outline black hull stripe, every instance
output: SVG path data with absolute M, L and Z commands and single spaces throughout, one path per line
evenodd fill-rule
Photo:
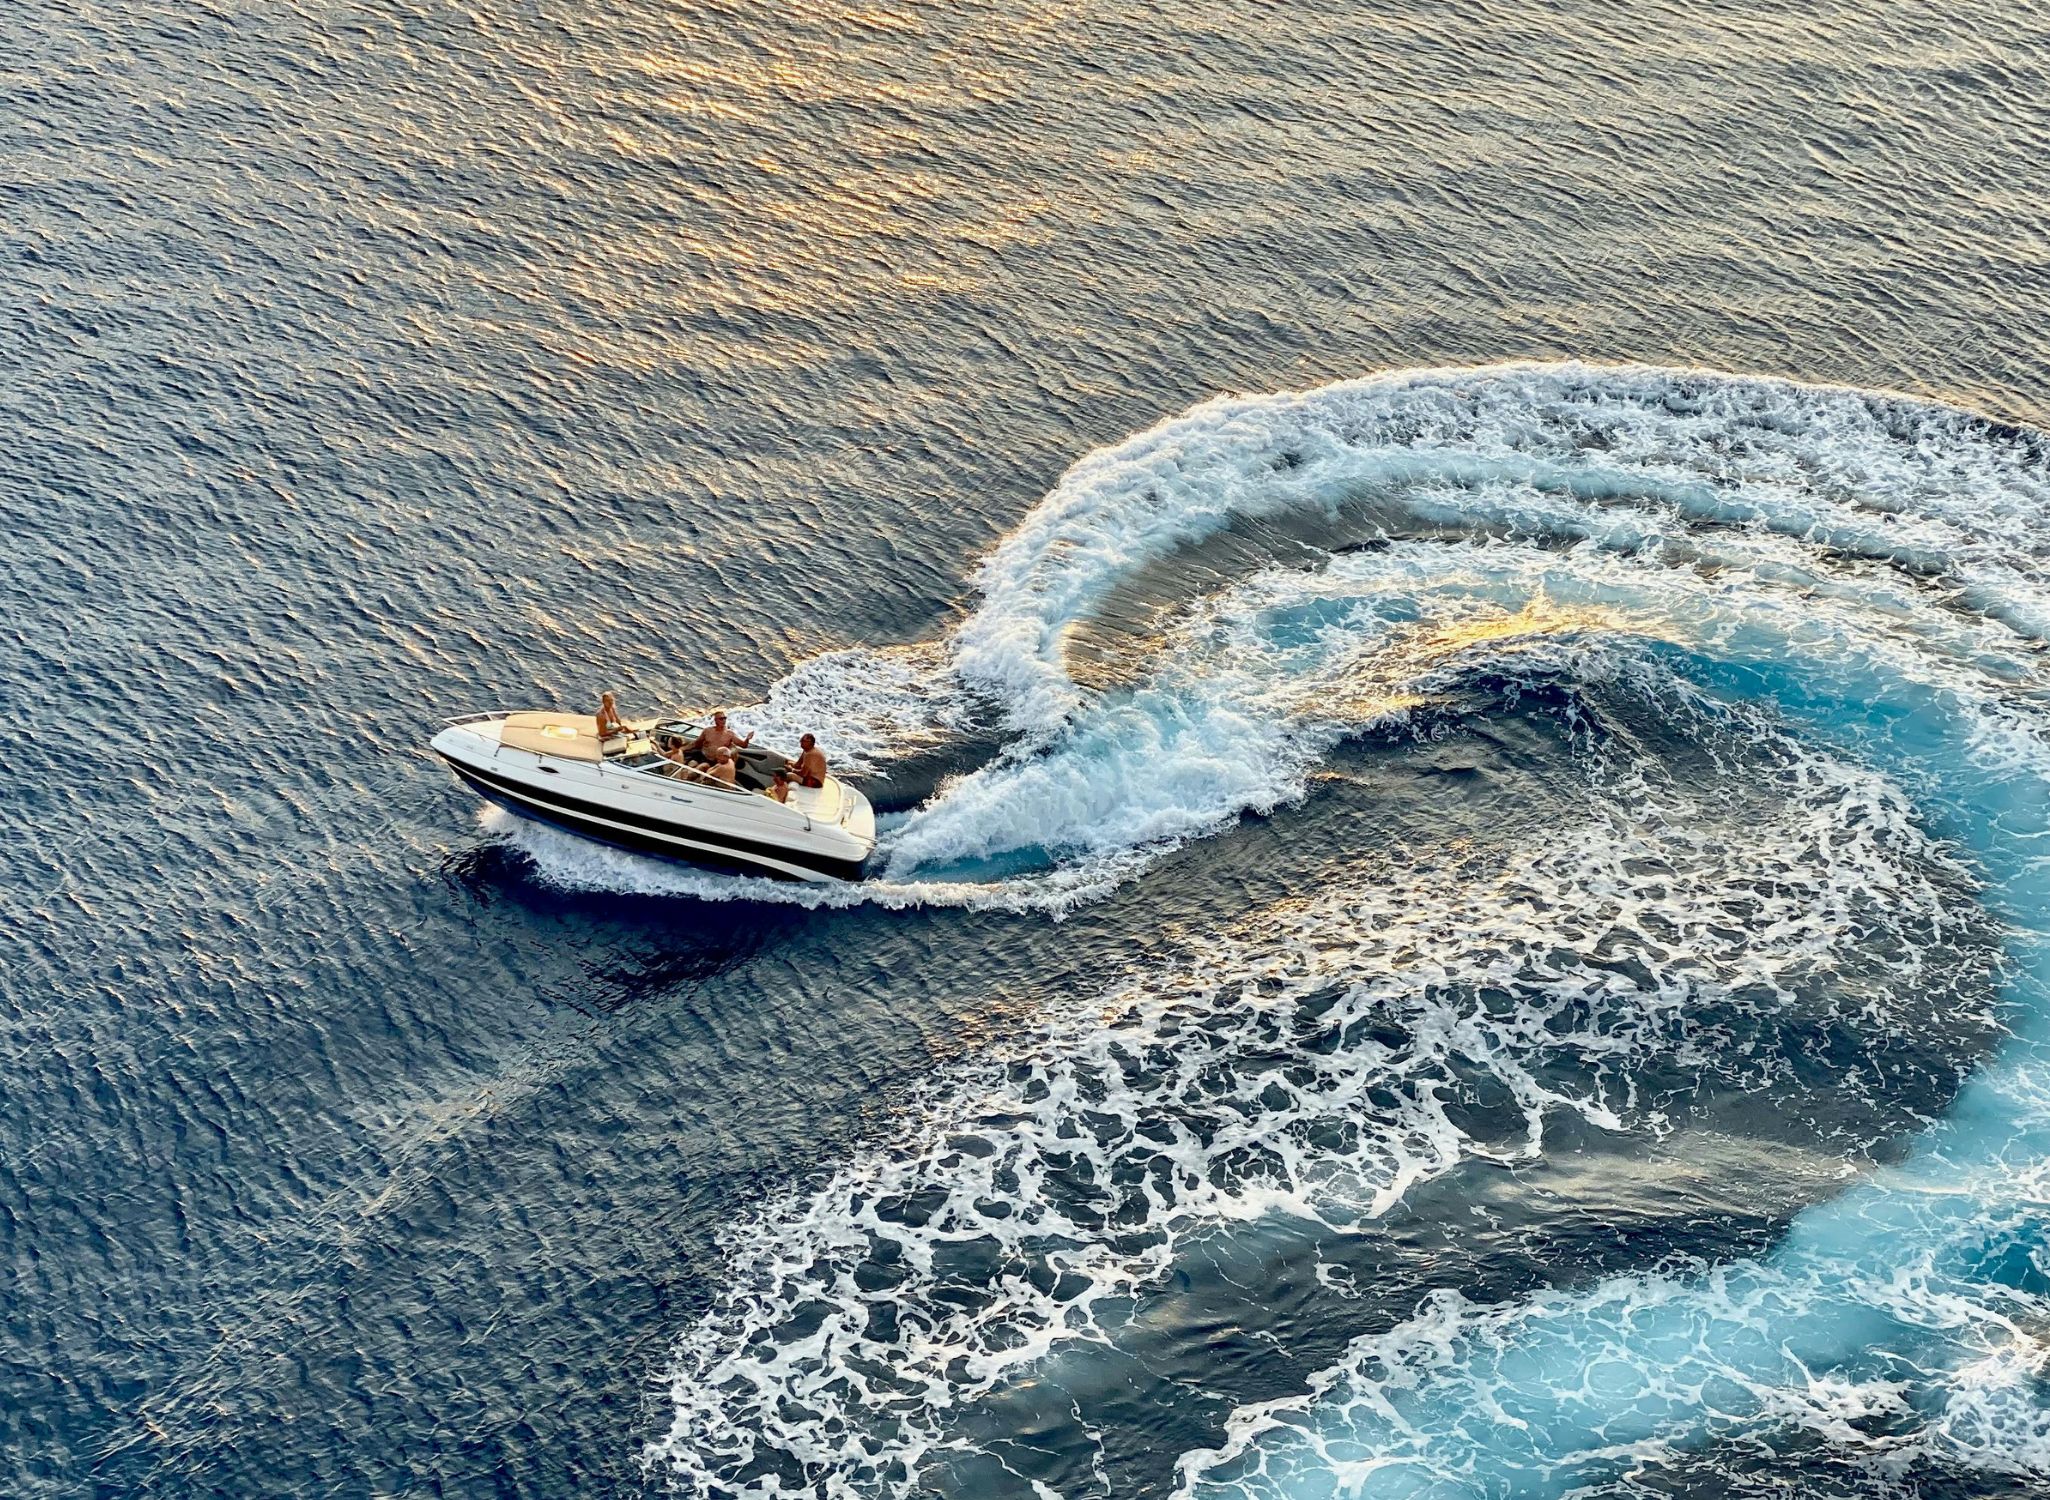
M 617 809 L 552 792 L 545 792 L 496 773 L 461 764 L 444 756 L 457 776 L 483 795 L 499 801 L 509 801 L 548 820 L 558 822 L 588 836 L 639 850 L 676 858 L 776 874 L 784 872 L 764 869 L 763 860 L 809 869 L 840 880 L 860 879 L 866 862 L 835 859 L 829 856 L 698 829 L 686 833 L 647 815 Z

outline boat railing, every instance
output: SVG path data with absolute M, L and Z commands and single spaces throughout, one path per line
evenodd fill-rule
M 672 760 L 658 754 L 655 763 L 613 767 L 630 773 L 668 780 L 684 780 L 693 786 L 745 797 L 763 797 L 776 801 L 766 789 L 757 789 L 728 783 L 696 765 Z M 812 815 L 803 808 L 791 806 L 803 818 L 806 831 L 813 829 Z
M 634 774 L 652 776 L 664 779 L 684 779 L 695 785 L 723 792 L 751 795 L 755 794 L 751 789 L 728 783 L 697 766 L 658 755 L 655 763 L 629 766 L 623 768 Z
M 753 794 L 751 789 L 727 782 L 696 766 L 684 764 L 679 767 L 684 776 L 695 784 L 705 786 L 715 790 L 747 796 Z

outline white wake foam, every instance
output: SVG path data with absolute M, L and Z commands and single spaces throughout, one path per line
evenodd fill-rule
M 772 1204 L 729 1245 L 729 1282 L 676 1355 L 673 1428 L 649 1456 L 696 1493 L 913 1493 L 923 1465 L 965 1443 L 963 1409 L 1064 1347 L 1116 1341 L 1127 1300 L 1159 1285 L 1192 1237 L 1279 1215 L 1345 1228 L 1471 1152 L 1540 1153 L 1548 1116 L 1570 1110 L 1603 1129 L 1657 1130 L 1662 1101 L 1632 1092 L 1645 1065 L 1730 1087 L 1770 1088 L 1770 1062 L 1715 1043 L 1726 1018 L 1815 998 L 1801 976 L 1832 975 L 1868 1038 L 1897 1024 L 1890 999 L 1944 988 L 1913 968 L 1921 942 L 1952 922 L 1950 855 L 1917 829 L 1913 798 L 1965 837 L 2009 915 L 2041 926 L 2043 648 L 2050 625 L 2050 484 L 2040 452 L 1940 406 L 1687 372 L 1556 367 L 1405 373 L 1299 395 L 1216 401 L 1079 463 L 977 570 L 978 607 L 947 636 L 904 721 L 995 708 L 1015 743 L 895 828 L 883 882 L 806 898 L 1063 906 L 1104 893 L 1172 846 L 1299 797 L 1332 743 L 1494 674 L 1637 690 L 1694 734 L 1731 698 L 1775 699 L 1818 745 L 1781 743 L 1758 715 L 1749 752 L 1716 751 L 1722 795 L 1764 779 L 1774 807 L 1725 847 L 1706 843 L 1656 761 L 1587 743 L 1582 818 L 1496 866 L 1362 864 L 1357 884 L 1202 935 L 1205 958 L 1049 1022 L 1020 1052 L 936 1086 L 902 1145 L 863 1152 L 824 1190 Z M 2042 1183 L 1985 1146 L 1996 1135 L 2029 1142 L 2041 1060 L 2022 1050 L 1969 1096 L 1942 1163 L 1803 1219 L 1784 1256 L 1690 1275 L 1632 1276 L 1485 1309 L 1445 1300 L 1326 1371 L 1305 1396 L 1240 1412 L 1222 1450 L 1184 1460 L 1190 1492 L 1551 1493 L 1789 1426 L 1854 1452 L 1888 1432 L 1897 1456 L 2042 1472 L 2042 1419 L 2031 1389 L 2046 1310 L 2031 1283 L 1972 1256 L 2004 1232 L 2041 1269 Z M 1092 694 L 1066 672 L 1065 637 L 1151 562 L 1244 522 L 1370 516 L 1396 539 L 1385 549 L 1255 574 L 1186 607 L 1130 685 Z M 1480 1140 L 1448 1108 L 1477 1072 L 1514 1102 L 1518 1131 Z M 1862 991 L 1839 971 L 1879 951 L 1901 966 L 1884 990 Z M 1028 855 L 1012 873 L 948 871 Z M 2016 1009 L 2033 1018 L 2050 1003 L 2021 987 Z M 1770 1332 L 1802 1331 L 1786 1358 Z
M 1114 1341 L 1129 1299 L 1162 1282 L 1192 1237 L 1279 1214 L 1341 1230 L 1384 1212 L 1413 1186 L 1475 1153 L 1511 1159 L 1541 1150 L 1548 1111 L 1570 1109 L 1602 1128 L 1658 1129 L 1662 1099 L 1646 1098 L 1637 1069 L 1650 1056 L 1679 1063 L 1692 1079 L 1765 1082 L 1775 1064 L 1728 1047 L 1722 1029 L 1759 1008 L 1783 1004 L 1859 942 L 1893 930 L 1911 984 L 1916 950 L 1905 929 L 1946 923 L 1946 894 L 1929 879 L 1943 858 L 1914 828 L 1901 794 L 1881 779 L 1786 745 L 1773 778 L 1786 799 L 1739 849 L 1697 830 L 1693 803 L 1652 764 L 1589 761 L 1594 818 L 1504 865 L 1381 866 L 1366 887 L 1242 919 L 1247 940 L 1212 939 L 1201 959 L 1053 1017 L 1036 1041 L 933 1092 L 905 1146 L 863 1154 L 822 1190 L 774 1204 L 731 1241 L 728 1283 L 712 1313 L 684 1339 L 671 1382 L 675 1425 L 653 1454 L 694 1494 L 762 1493 L 776 1474 L 830 1496 L 921 1493 L 924 1463 L 964 1443 L 952 1426 L 964 1406 L 1067 1346 Z M 1478 1138 L 1457 1122 L 1479 1072 L 1512 1102 L 1516 1128 L 1500 1138 Z M 1624 973 L 1605 957 L 1621 951 L 1642 966 Z M 1520 1003 L 1506 1010 L 1488 997 L 1513 988 Z
M 1521 551 L 1474 549 L 1462 576 L 1437 544 L 1408 543 L 1381 553 L 1338 557 L 1321 570 L 1270 570 L 1195 606 L 1171 631 L 1154 669 L 1135 686 L 1094 697 L 1046 742 L 958 778 L 880 838 L 881 877 L 856 886 L 800 886 L 699 872 L 600 847 L 493 813 L 490 827 L 517 841 L 558 885 L 626 892 L 754 899 L 820 906 L 924 904 L 1059 912 L 1104 895 L 1186 841 L 1301 799 L 1332 746 L 1350 735 L 1396 728 L 1475 667 L 1514 659 L 1528 671 L 1544 653 L 1554 674 L 1571 679 L 1576 652 L 1596 635 L 1628 632 L 1632 623 L 1615 609 L 1560 606 L 1544 596 L 1545 576 Z M 992 862 L 1029 854 L 1029 865 L 995 877 L 985 873 Z

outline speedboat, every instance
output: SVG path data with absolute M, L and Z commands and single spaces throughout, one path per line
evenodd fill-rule
M 862 793 L 830 774 L 817 789 L 792 784 L 785 803 L 769 794 L 775 771 L 790 764 L 788 756 L 752 745 L 736 752 L 737 784 L 728 784 L 666 753 L 695 738 L 705 724 L 686 718 L 628 721 L 628 732 L 600 739 L 595 716 L 546 712 L 489 712 L 449 719 L 429 744 L 461 780 L 484 797 L 520 813 L 605 842 L 719 868 L 807 881 L 859 879 L 875 845 L 874 811 Z

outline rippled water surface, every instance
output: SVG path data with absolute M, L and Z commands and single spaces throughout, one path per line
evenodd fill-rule
M 11 739 L 0 811 L 0 1491 L 36 1496 L 2034 1496 L 2050 1484 L 2050 676 L 2050 449 L 2046 449 L 2046 22 L 2023 6 L 1209 5 L 60 4 L 31 0 L 0 18 L 0 509 Z M 728 701 L 773 742 L 813 728 L 885 814 L 875 881 L 829 892 L 692 873 L 480 810 L 421 750 L 442 714 L 585 701 L 610 685 L 631 711 Z

